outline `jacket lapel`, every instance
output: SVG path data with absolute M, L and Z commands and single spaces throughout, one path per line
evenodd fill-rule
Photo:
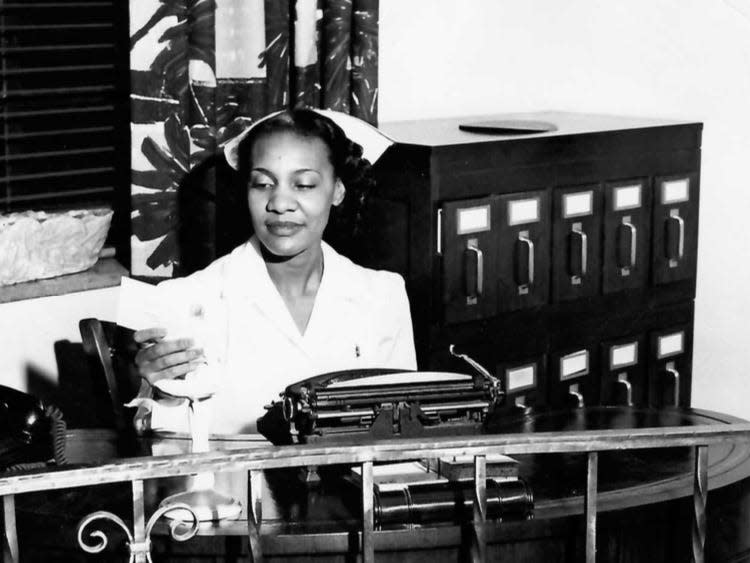
M 359 311 L 358 301 L 361 297 L 362 285 L 357 271 L 350 268 L 348 262 L 334 251 L 329 245 L 323 242 L 324 272 L 307 329 L 302 340 L 303 346 L 310 357 L 327 356 L 325 351 L 348 344 L 339 340 L 345 339 L 352 342 L 352 359 L 356 358 L 354 342 L 361 336 L 351 332 L 363 323 L 355 318 Z
M 241 260 L 236 261 L 238 270 L 227 277 L 234 282 L 233 293 L 239 297 L 238 302 L 247 303 L 256 308 L 264 318 L 287 338 L 300 347 L 302 338 L 282 298 L 269 276 L 260 252 L 259 243 L 253 236 L 250 241 L 246 243 Z M 242 314 L 242 309 L 229 313 Z

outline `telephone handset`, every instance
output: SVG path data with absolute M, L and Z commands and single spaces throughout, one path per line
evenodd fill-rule
M 12 388 L 0 385 L 0 471 L 30 468 L 42 466 L 53 460 L 57 465 L 65 463 L 64 443 L 66 428 L 61 411 L 53 406 L 48 406 L 32 396 Z

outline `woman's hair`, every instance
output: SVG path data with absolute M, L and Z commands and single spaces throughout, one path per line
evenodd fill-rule
M 253 146 L 258 139 L 275 133 L 290 132 L 300 136 L 320 139 L 327 147 L 329 160 L 333 166 L 334 174 L 345 186 L 346 194 L 342 203 L 332 208 L 324 238 L 340 252 L 347 254 L 362 231 L 362 219 L 368 195 L 374 187 L 370 162 L 362 156 L 362 147 L 348 138 L 342 128 L 326 116 L 309 109 L 293 109 L 285 111 L 259 122 L 239 144 L 238 150 L 239 177 L 243 190 L 247 185 L 252 167 L 251 158 Z

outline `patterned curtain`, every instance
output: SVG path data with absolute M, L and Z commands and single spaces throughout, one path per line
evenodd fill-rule
M 248 226 L 243 204 L 232 191 L 231 169 L 222 165 L 220 146 L 254 120 L 272 111 L 292 106 L 321 107 L 346 112 L 376 125 L 377 107 L 378 0 L 130 0 L 132 178 L 131 197 L 131 273 L 138 277 L 157 278 L 181 275 L 203 266 L 224 252 Z

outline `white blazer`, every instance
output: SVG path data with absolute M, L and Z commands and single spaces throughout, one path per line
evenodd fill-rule
M 300 333 L 279 293 L 269 276 L 255 236 L 248 242 L 191 276 L 162 282 L 158 286 L 164 300 L 196 304 L 210 312 L 204 318 L 209 328 L 205 351 L 209 361 L 216 364 L 217 390 L 209 402 L 212 417 L 211 432 L 215 434 L 256 432 L 256 419 L 264 414 L 264 406 L 274 401 L 287 385 L 312 376 L 337 370 L 379 367 L 401 369 L 417 369 L 409 305 L 403 280 L 398 274 L 359 267 L 323 242 L 323 274 L 309 322 L 304 334 Z M 151 414 L 147 417 L 148 408 L 140 408 L 135 420 L 137 429 L 187 431 L 186 405 L 168 406 L 161 401 L 151 405 Z M 145 384 L 140 397 L 150 397 L 150 389 Z M 167 338 L 182 336 L 168 334 Z

